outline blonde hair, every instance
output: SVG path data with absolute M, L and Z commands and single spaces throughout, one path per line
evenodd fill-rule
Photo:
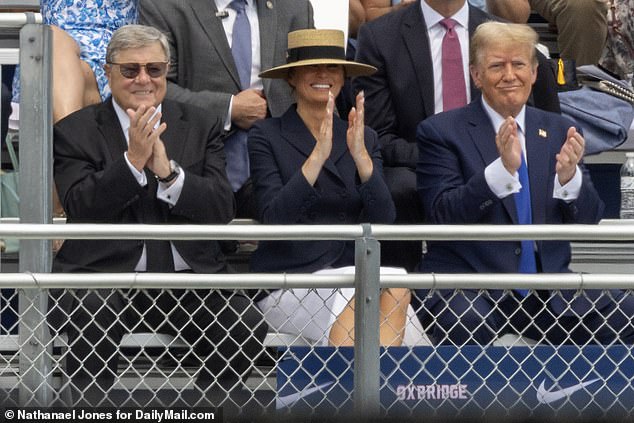
M 494 21 L 488 21 L 478 26 L 471 39 L 470 44 L 470 65 L 477 65 L 482 59 L 484 52 L 490 45 L 502 42 L 514 45 L 519 45 L 529 47 L 531 52 L 531 60 L 534 66 L 537 64 L 536 47 L 539 39 L 538 35 L 530 26 L 523 24 L 506 23 Z

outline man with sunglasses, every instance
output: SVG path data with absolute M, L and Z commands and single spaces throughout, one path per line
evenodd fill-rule
M 154 28 L 138 25 L 129 25 L 116 30 L 108 47 L 106 72 L 113 96 L 100 104 L 87 107 L 64 118 L 54 128 L 55 180 L 70 223 L 225 224 L 235 216 L 235 202 L 224 169 L 225 156 L 219 136 L 222 126 L 220 119 L 210 119 L 202 109 L 166 99 L 166 74 L 169 63 L 169 46 L 164 35 Z M 66 359 L 66 371 L 79 398 L 93 405 L 110 403 L 106 394 L 116 379 L 119 343 L 124 333 L 155 331 L 179 336 L 193 346 L 190 355 L 204 364 L 195 381 L 195 386 L 214 400 L 214 405 L 226 398 L 226 392 L 237 392 L 260 351 L 267 327 L 250 300 L 237 292 L 225 290 L 102 290 L 58 290 L 52 293 L 50 320 L 56 331 L 67 331 L 70 344 Z M 54 272 L 158 272 L 221 273 L 229 271 L 217 241 L 95 240 L 67 240 L 55 258 L 53 268 Z

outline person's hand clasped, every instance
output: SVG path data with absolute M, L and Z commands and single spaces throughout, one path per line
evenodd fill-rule
M 576 167 L 583 157 L 585 146 L 585 141 L 581 134 L 577 132 L 573 126 L 568 129 L 566 140 L 560 151 L 556 156 L 556 171 L 559 181 L 562 186 L 568 183 L 574 176 L 576 171 Z
M 350 111 L 348 117 L 347 145 L 351 155 L 356 164 L 359 175 L 362 182 L 366 182 L 371 176 L 373 169 L 373 164 L 365 146 L 364 131 L 364 105 L 365 99 L 363 90 L 356 95 L 356 105 Z
M 241 129 L 246 130 L 250 129 L 255 122 L 266 117 L 267 109 L 267 102 L 262 90 L 247 89 L 233 96 L 233 100 L 231 114 L 231 119 L 234 124 Z
M 495 139 L 499 155 L 506 170 L 512 175 L 516 173 L 521 164 L 522 149 L 517 130 L 518 132 L 517 124 L 514 118 L 508 116 L 503 123 Z
M 125 110 L 130 118 L 129 139 L 129 144 L 127 154 L 128 159 L 135 168 L 140 171 L 148 164 L 153 154 L 156 142 L 160 142 L 160 136 L 166 129 L 166 123 L 161 123 L 158 127 L 154 128 L 161 119 L 161 113 L 155 113 L 157 108 L 153 107 L 148 108 L 142 104 L 136 111 L 131 109 Z M 169 169 L 169 162 L 166 167 Z

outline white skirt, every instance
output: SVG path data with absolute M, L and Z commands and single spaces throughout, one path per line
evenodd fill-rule
M 285 290 L 277 290 L 257 303 L 263 314 L 267 323 L 273 331 L 297 336 L 299 341 L 312 345 L 328 345 L 328 334 L 337 317 L 344 309 L 354 295 L 354 288 L 296 288 Z M 355 266 L 348 266 L 340 268 L 321 270 L 313 273 L 319 275 L 330 275 L 355 274 Z M 381 275 L 394 274 L 407 274 L 404 268 L 380 267 Z

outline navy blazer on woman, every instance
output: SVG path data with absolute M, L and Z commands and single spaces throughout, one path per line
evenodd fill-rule
M 383 177 L 380 149 L 376 133 L 371 128 L 365 127 L 365 143 L 374 165 L 373 174 L 367 182 L 361 184 L 353 159 L 348 150 L 346 139 L 347 123 L 336 116 L 333 123 L 333 145 L 331 154 L 320 173 L 314 186 L 310 186 L 300 169 L 313 150 L 316 141 L 292 105 L 283 116 L 264 120 L 256 123 L 249 133 L 248 143 L 251 171 L 260 223 L 269 224 L 329 224 L 392 223 L 395 217 L 395 208 Z M 254 272 L 311 272 L 331 266 L 353 265 L 354 261 L 354 243 L 337 240 L 322 241 L 262 241 L 252 257 L 251 267 Z
M 419 125 L 417 135 L 419 154 L 417 170 L 417 188 L 428 222 L 439 224 L 519 224 L 513 195 L 500 199 L 491 191 L 485 179 L 484 168 L 499 157 L 495 141 L 495 130 L 483 107 L 481 98 L 464 107 L 430 117 Z M 525 117 L 525 134 L 533 224 L 596 224 L 600 219 L 605 207 L 582 164 L 583 180 L 578 198 L 570 203 L 553 197 L 556 157 L 565 140 L 568 128 L 575 125 L 570 119 L 527 106 Z M 520 241 L 436 241 L 428 243 L 428 251 L 420 263 L 420 272 L 453 273 L 518 273 L 521 248 Z M 537 248 L 536 255 L 544 273 L 568 272 L 571 254 L 569 241 L 536 241 Z M 574 302 L 576 312 L 588 311 L 591 305 L 583 296 Z M 551 302 L 557 312 L 562 312 L 566 306 L 557 294 Z M 491 291 L 494 298 L 502 292 Z

